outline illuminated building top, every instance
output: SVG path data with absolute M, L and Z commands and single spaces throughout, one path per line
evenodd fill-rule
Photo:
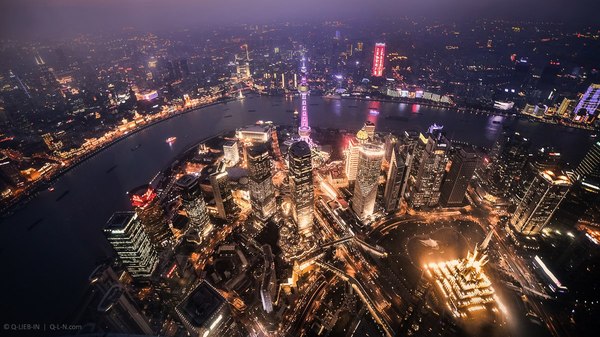
M 298 90 L 301 96 L 301 118 L 300 125 L 298 129 L 298 133 L 300 137 L 300 139 L 304 141 L 309 144 L 312 144 L 310 137 L 311 128 L 310 128 L 308 120 L 307 102 L 307 98 L 309 91 L 306 74 L 307 70 L 305 62 L 305 58 L 303 56 L 301 70 L 302 76 L 300 85 L 298 86 Z
M 144 208 L 153 201 L 157 194 L 154 191 L 149 185 L 143 185 L 129 192 L 131 202 L 134 207 Z

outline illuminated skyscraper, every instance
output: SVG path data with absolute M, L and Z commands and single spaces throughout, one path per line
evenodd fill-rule
M 397 210 L 407 182 L 408 172 L 408 168 L 410 160 L 410 154 L 405 154 L 405 158 L 399 146 L 392 146 L 385 188 L 383 199 L 383 205 L 386 212 L 393 212 Z
M 348 147 L 344 150 L 345 158 L 345 173 L 348 181 L 352 181 L 356 180 L 356 176 L 358 171 L 359 151 L 363 144 L 368 141 L 368 133 L 363 129 L 361 129 L 354 138 L 349 141 Z
M 412 166 L 411 179 L 410 200 L 412 207 L 431 207 L 435 206 L 439 203 L 441 186 L 448 160 L 448 152 L 450 148 L 450 141 L 437 130 L 432 130 L 431 127 L 427 136 L 420 134 L 419 139 L 415 145 L 414 156 L 415 161 Z
M 357 178 L 355 183 L 354 192 L 352 199 L 352 208 L 359 218 L 363 220 L 372 215 L 374 210 L 378 187 L 378 183 L 383 159 L 385 152 L 382 145 L 367 143 L 362 146 L 359 151 L 359 158 Z
M 238 164 L 240 158 L 239 156 L 239 152 L 238 143 L 233 140 L 229 140 L 231 141 L 226 141 L 223 146 L 224 156 L 224 160 L 226 163 L 229 168 Z
M 142 223 L 148 236 L 157 249 L 161 249 L 165 245 L 167 240 L 171 238 L 173 234 L 167 223 L 164 211 L 153 188 L 148 185 L 143 185 L 134 189 L 128 193 L 130 197 L 132 204 Z
M 574 110 L 574 115 L 573 120 L 577 122 L 592 124 L 598 117 L 600 110 L 599 111 L 600 103 L 600 84 L 591 84 L 578 103 Z
M 594 143 L 590 149 L 581 162 L 575 170 L 575 173 L 580 177 L 589 177 L 597 179 L 595 180 L 600 180 L 600 141 Z
M 551 218 L 557 208 L 570 188 L 572 184 L 570 179 L 560 171 L 554 171 L 546 170 L 540 172 L 529 185 L 522 199 L 519 203 L 510 221 L 511 226 L 519 233 L 527 236 L 536 235 L 544 228 Z
M 248 165 L 250 185 L 250 197 L 253 210 L 255 215 L 262 220 L 266 220 L 276 212 L 275 190 L 272 181 L 272 175 L 271 171 L 272 167 L 270 156 L 266 144 L 260 143 L 249 148 L 247 152 L 248 158 Z
M 314 198 L 312 166 L 311 150 L 309 144 L 303 141 L 293 143 L 289 150 L 289 169 L 290 185 L 293 202 L 293 206 L 292 210 L 294 219 L 298 225 L 299 232 L 305 233 L 310 231 L 313 219 Z
M 374 51 L 374 54 L 372 70 L 371 75 L 375 77 L 379 77 L 383 76 L 385 53 L 386 44 L 384 43 L 376 43 Z
M 224 163 L 220 163 L 215 173 L 211 174 L 210 180 L 217 210 L 217 216 L 222 219 L 226 219 L 228 216 L 232 216 L 236 212 L 236 207 L 229 184 L 228 175 L 224 167 Z
M 189 174 L 183 176 L 176 181 L 176 187 L 180 190 L 183 207 L 189 218 L 193 229 L 197 231 L 202 238 L 208 237 L 207 236 L 213 228 L 206 208 L 206 204 L 201 190 L 199 184 L 198 178 Z
M 527 163 L 530 140 L 524 137 L 517 132 L 504 135 L 497 143 L 490 174 L 491 191 L 496 195 L 510 196 L 515 195 L 520 184 L 523 171 Z
M 301 123 L 299 127 L 298 132 L 300 139 L 304 141 L 309 144 L 312 144 L 310 137 L 311 128 L 310 128 L 308 120 L 307 95 L 308 97 L 309 89 L 307 79 L 307 70 L 304 56 L 302 60 L 301 75 L 301 82 L 299 86 L 298 85 L 298 90 L 301 96 Z
M 375 125 L 374 123 L 370 121 L 366 121 L 363 127 L 363 130 L 366 131 L 367 134 L 370 141 L 372 141 L 375 135 Z
M 157 254 L 136 213 L 134 212 L 118 212 L 113 214 L 106 224 L 104 232 L 109 242 L 116 252 L 120 260 L 134 279 L 148 279 L 154 271 L 158 262 Z
M 453 157 L 451 167 L 447 175 L 441 188 L 441 203 L 445 206 L 461 206 L 464 200 L 467 188 L 473 176 L 478 163 L 478 158 L 475 152 L 470 148 L 462 148 Z

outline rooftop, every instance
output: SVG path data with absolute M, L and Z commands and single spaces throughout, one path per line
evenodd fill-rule
M 210 320 L 211 316 L 217 312 L 218 312 L 222 305 L 226 304 L 224 298 L 207 282 L 203 280 L 177 307 L 177 309 L 184 318 L 190 322 L 190 324 L 196 327 L 201 327 Z
M 137 217 L 137 214 L 134 212 L 115 212 L 108 221 L 104 229 L 112 230 L 117 229 L 122 229 L 126 227 L 129 223 Z

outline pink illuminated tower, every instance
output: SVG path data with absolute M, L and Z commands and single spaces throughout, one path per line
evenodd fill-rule
M 302 60 L 301 75 L 301 80 L 299 85 L 298 90 L 301 96 L 301 100 L 302 104 L 301 109 L 301 116 L 300 125 L 298 129 L 298 133 L 300 137 L 300 139 L 305 141 L 309 144 L 313 144 L 310 138 L 311 129 L 309 125 L 308 119 L 307 102 L 307 98 L 309 91 L 307 80 L 307 70 L 305 62 L 306 60 L 303 56 Z

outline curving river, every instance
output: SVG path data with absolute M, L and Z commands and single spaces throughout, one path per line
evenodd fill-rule
M 292 124 L 292 110 L 299 106 L 299 101 L 275 97 L 248 97 L 243 100 L 207 107 L 161 122 L 136 133 L 104 150 L 63 175 L 54 184 L 55 192 L 43 191 L 30 202 L 0 223 L 0 258 L 2 269 L 0 280 L 4 311 L 1 321 L 11 323 L 66 323 L 65 318 L 73 312 L 85 290 L 87 278 L 97 262 L 110 255 L 110 249 L 101 231 L 104 223 L 114 211 L 130 209 L 126 191 L 147 182 L 186 148 L 204 138 L 254 122 L 260 119 L 288 125 Z M 327 99 L 312 96 L 309 100 L 309 119 L 312 126 L 358 130 L 367 119 L 376 123 L 377 131 L 423 130 L 433 123 L 443 124 L 449 138 L 489 147 L 502 131 L 502 125 L 508 125 L 531 138 L 535 146 L 552 145 L 561 151 L 566 160 L 576 163 L 582 158 L 592 142 L 588 131 L 495 116 L 458 113 L 452 110 L 383 102 Z M 178 139 L 171 147 L 164 140 L 172 135 Z

